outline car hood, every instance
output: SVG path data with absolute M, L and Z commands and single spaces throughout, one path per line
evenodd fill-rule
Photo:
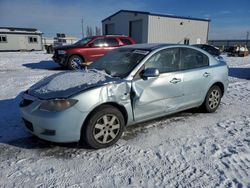
M 112 77 L 104 72 L 92 69 L 93 70 L 70 71 L 62 72 L 48 77 L 42 80 L 30 87 L 27 91 L 28 94 L 38 98 L 46 100 L 46 99 L 59 98 L 67 98 L 83 91 L 91 88 L 101 86 L 110 82 L 116 81 L 121 79 Z

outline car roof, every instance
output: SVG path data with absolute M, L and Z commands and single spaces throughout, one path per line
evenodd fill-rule
M 137 44 L 129 45 L 121 47 L 122 48 L 131 48 L 129 49 L 134 48 L 132 49 L 146 50 L 151 51 L 159 49 L 165 47 L 172 47 L 170 46 L 177 47 L 192 47 L 189 45 L 179 44 L 163 43 L 145 43 L 141 44 Z
M 91 36 L 94 38 L 107 37 L 121 38 L 131 38 L 125 35 L 98 35 L 96 36 Z
M 152 43 L 146 44 L 147 43 L 143 44 L 136 44 L 120 47 L 123 48 L 130 48 L 143 50 L 147 50 L 151 51 L 162 47 L 168 46 L 171 44 L 156 43 Z
M 125 48 L 129 49 L 140 50 L 150 51 L 151 52 L 165 47 L 172 48 L 170 47 L 177 48 L 184 48 L 182 47 L 187 48 L 193 49 L 203 52 L 201 53 L 205 53 L 208 56 L 212 56 L 209 53 L 202 49 L 193 45 L 178 44 L 164 43 L 147 43 L 143 44 L 138 44 L 128 45 L 120 47 L 119 48 L 119 49 L 123 48 L 121 49 L 127 49 Z

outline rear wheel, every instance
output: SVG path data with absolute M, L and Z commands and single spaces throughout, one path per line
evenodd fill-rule
M 100 148 L 104 148 L 112 145 L 116 143 L 122 135 L 124 127 L 124 118 L 122 114 L 119 110 L 114 107 L 109 105 L 106 105 L 99 108 L 93 113 L 92 114 L 86 123 L 83 128 L 83 139 L 87 144 L 93 148 L 99 149 Z
M 203 104 L 203 107 L 205 111 L 211 113 L 211 112 L 215 112 L 217 109 L 219 105 L 221 100 L 222 94 L 220 87 L 216 85 L 215 85 L 211 87 L 208 92 L 206 96 L 205 100 Z
M 76 70 L 81 69 L 82 65 L 84 61 L 83 58 L 82 58 L 78 55 L 74 55 L 70 57 L 68 61 L 68 68 L 71 70 Z

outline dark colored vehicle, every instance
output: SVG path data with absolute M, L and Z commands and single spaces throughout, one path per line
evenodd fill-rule
M 232 46 L 230 47 L 225 49 L 225 53 L 226 51 L 229 57 L 244 57 L 249 55 L 249 51 L 248 51 L 247 47 L 239 46 L 234 46 L 232 47 Z
M 194 46 L 202 49 L 210 54 L 214 56 L 219 56 L 220 55 L 220 51 L 219 48 L 216 47 L 211 45 L 203 44 L 194 44 L 196 45 L 192 45 Z
M 135 41 L 131 38 L 126 36 L 120 35 L 108 35 L 104 36 L 99 36 L 87 37 L 80 40 L 74 44 L 73 45 L 69 45 L 57 47 L 54 49 L 54 53 L 53 60 L 62 66 L 73 70 L 75 69 L 79 69 L 84 65 L 88 65 L 88 64 L 102 56 L 111 50 L 121 46 L 135 44 Z

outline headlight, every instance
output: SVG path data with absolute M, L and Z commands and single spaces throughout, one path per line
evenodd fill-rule
M 66 51 L 62 50 L 58 50 L 58 54 L 62 55 L 66 54 Z
M 53 100 L 48 100 L 43 102 L 39 107 L 40 110 L 48 111 L 53 112 L 57 112 L 65 110 L 76 104 L 78 101 L 79 100 L 71 99 L 51 99 Z

